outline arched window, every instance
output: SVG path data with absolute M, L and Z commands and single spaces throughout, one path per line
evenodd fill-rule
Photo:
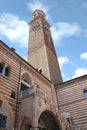
M 24 72 L 23 74 L 22 72 L 21 81 L 21 91 L 23 91 L 31 87 L 33 84 L 31 77 L 28 73 L 29 72 Z
M 5 76 L 9 76 L 9 67 L 6 67 L 5 70 L 4 76 L 5 74 Z
M 8 65 L 3 62 L 1 62 L 0 65 L 0 73 L 8 77 L 9 75 L 10 67 L 8 66 L 6 66 Z
M 4 72 L 3 71 L 3 65 L 4 64 L 0 63 L 0 73 Z

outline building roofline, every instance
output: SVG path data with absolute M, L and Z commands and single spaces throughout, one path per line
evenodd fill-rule
M 81 79 L 87 78 L 87 74 L 80 76 L 75 78 L 61 83 L 55 86 L 56 88 L 57 89 L 61 87 L 64 87 L 65 85 L 70 84 L 73 82 L 74 84 L 74 82 L 78 82 L 80 80 L 81 82 Z

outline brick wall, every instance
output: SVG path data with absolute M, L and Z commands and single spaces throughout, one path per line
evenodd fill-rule
M 87 75 L 85 76 L 83 76 L 76 79 L 74 79 L 70 81 L 64 83 L 58 86 L 57 86 L 56 90 L 57 92 L 58 102 L 59 108 L 61 111 L 62 112 L 69 112 L 72 119 L 73 123 L 74 126 L 79 127 L 82 129 L 86 130 L 87 128 L 87 108 L 86 110 L 87 106 L 87 101 L 84 96 L 84 90 L 86 90 L 87 88 Z

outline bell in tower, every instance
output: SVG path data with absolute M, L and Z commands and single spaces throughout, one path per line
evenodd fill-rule
M 40 70 L 41 73 L 47 78 L 51 81 L 52 81 L 54 85 L 56 85 L 62 82 L 62 79 L 60 70 L 59 65 L 56 54 L 52 38 L 50 31 L 50 26 L 46 19 L 45 14 L 42 10 L 35 10 L 32 15 L 32 19 L 30 23 L 29 24 L 30 28 L 29 29 L 29 34 L 28 51 L 28 62 L 36 69 Z

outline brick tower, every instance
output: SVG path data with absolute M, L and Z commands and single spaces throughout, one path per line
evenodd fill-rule
M 62 82 L 62 79 L 60 70 L 56 54 L 55 49 L 53 43 L 53 42 L 50 31 L 50 26 L 46 19 L 45 20 L 45 15 L 43 11 L 39 10 L 35 10 L 32 15 L 32 20 L 29 24 L 30 28 L 29 31 L 29 40 L 28 57 L 28 62 L 41 73 L 55 84 L 55 85 Z

